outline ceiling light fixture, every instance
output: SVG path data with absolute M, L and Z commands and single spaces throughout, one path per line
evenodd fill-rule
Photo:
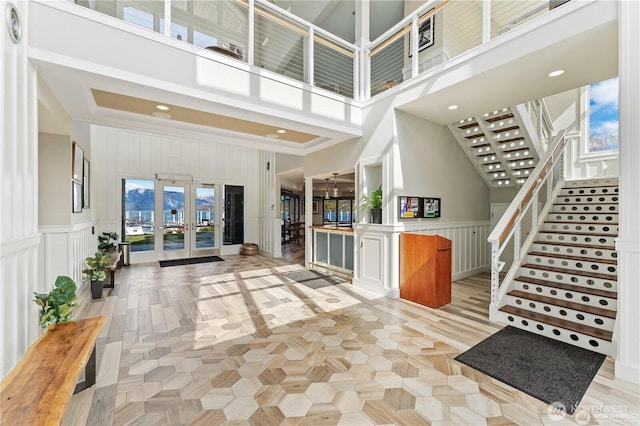
M 328 184 L 329 182 L 329 178 L 325 179 L 326 183 L 325 198 L 326 200 L 330 199 L 329 192 L 329 188 Z
M 451 105 L 447 108 L 450 110 L 454 110 L 458 108 L 458 105 Z
M 161 104 L 159 105 L 157 105 L 156 108 L 163 111 L 166 111 L 170 109 L 169 107 Z
M 333 197 L 336 198 L 339 196 L 339 191 L 337 185 L 337 179 L 338 173 L 333 172 L 334 178 L 334 184 L 333 193 Z
M 278 128 L 277 133 L 281 134 L 285 134 L 286 132 L 287 131 L 283 129 L 279 129 Z
M 559 69 L 554 71 L 553 71 L 548 74 L 549 77 L 556 77 L 561 75 L 564 74 L 565 70 L 563 69 Z

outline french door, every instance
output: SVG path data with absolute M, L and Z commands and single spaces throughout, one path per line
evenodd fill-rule
M 216 249 L 216 243 L 215 233 L 217 226 L 215 210 L 215 189 L 213 184 L 207 184 L 199 182 L 175 181 L 158 181 L 156 186 L 155 209 L 155 216 L 161 219 L 156 227 L 156 249 L 159 260 L 176 259 L 207 256 L 215 254 Z

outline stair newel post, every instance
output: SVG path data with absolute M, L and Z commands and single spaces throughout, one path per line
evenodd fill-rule
M 499 258 L 499 241 L 493 241 L 491 244 L 491 284 L 491 306 L 497 306 L 498 300 L 499 276 L 500 269 Z
M 536 191 L 533 195 L 532 203 L 531 207 L 532 211 L 531 220 L 531 233 L 533 233 L 537 232 L 538 228 L 538 220 L 539 212 L 538 205 L 539 191 Z
M 512 265 L 520 265 L 521 237 L 521 224 L 522 226 L 521 216 L 519 216 L 514 226 L 515 227 L 513 236 L 513 240 L 514 248 L 513 246 L 514 254 L 513 261 Z

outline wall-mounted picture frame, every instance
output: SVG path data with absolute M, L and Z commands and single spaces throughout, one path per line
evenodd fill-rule
M 423 199 L 423 212 L 422 217 L 427 218 L 437 218 L 441 217 L 441 199 L 434 197 L 427 197 Z
M 313 211 L 312 209 L 313 214 L 318 214 L 319 212 L 319 202 L 314 200 L 312 205 L 313 207 Z
M 399 201 L 399 210 L 401 219 L 411 219 L 419 217 L 420 207 L 421 205 L 419 197 L 405 196 L 398 197 Z
M 72 153 L 72 179 L 77 182 L 82 183 L 83 175 L 83 164 L 84 156 L 83 149 L 75 142 L 73 142 Z
M 434 45 L 435 41 L 434 35 L 435 23 L 435 15 L 432 15 L 420 24 L 418 31 L 418 52 L 428 48 Z M 409 49 L 409 57 L 412 57 L 411 40 L 410 38 Z
M 83 191 L 82 204 L 83 208 L 90 208 L 90 164 L 89 160 L 85 158 L 83 166 L 83 180 L 82 187 Z
M 82 191 L 82 183 L 74 181 L 72 183 L 72 213 L 78 213 L 82 212 L 82 203 L 83 203 L 82 199 L 83 195 Z

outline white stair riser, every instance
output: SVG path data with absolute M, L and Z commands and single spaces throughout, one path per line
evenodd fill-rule
M 602 274 L 608 274 L 617 275 L 617 265 L 588 261 L 568 259 L 548 257 L 528 254 L 527 257 L 527 263 L 537 265 L 547 266 L 556 268 L 569 269 L 576 271 L 587 272 Z
M 618 187 L 596 187 L 594 188 L 563 188 L 560 192 L 559 196 L 569 196 L 573 195 L 588 196 L 611 195 L 618 195 Z
M 550 281 L 554 281 L 560 283 L 579 286 L 596 289 L 617 292 L 617 281 L 598 278 L 586 277 L 568 273 L 562 273 L 538 270 L 526 267 L 521 267 L 521 275 L 525 277 Z
M 605 249 L 601 249 L 577 247 L 566 246 L 540 243 L 533 243 L 533 251 L 553 254 L 575 256 L 581 256 L 593 258 L 600 258 L 608 260 L 617 260 L 617 253 L 613 248 Z
M 604 213 L 600 214 L 590 213 L 556 213 L 550 212 L 545 220 L 556 222 L 587 222 L 604 223 L 618 225 L 618 213 Z
M 519 328 L 541 335 L 561 341 L 596 352 L 611 356 L 615 356 L 616 352 L 616 347 L 614 343 L 584 335 L 567 330 L 555 327 L 535 321 L 526 319 L 513 315 L 501 312 L 496 315 L 497 320 L 513 326 Z M 524 320 L 527 325 L 522 324 Z M 554 329 L 558 334 L 554 333 Z M 571 336 L 575 336 L 572 340 Z
M 589 204 L 554 204 L 551 210 L 554 213 L 618 213 L 618 204 L 601 204 L 597 205 Z
M 533 284 L 516 280 L 512 289 L 521 291 L 568 301 L 610 310 L 617 310 L 617 300 L 610 298 L 592 295 L 587 293 L 577 292 L 573 292 L 546 286 Z M 523 307 L 529 309 L 525 306 Z
M 543 241 L 577 244 L 598 245 L 610 247 L 614 247 L 616 235 L 607 236 L 575 235 L 573 235 L 550 233 L 544 231 L 539 233 L 538 240 Z
M 568 223 L 556 222 L 545 222 L 542 227 L 543 231 L 571 233 L 582 234 L 586 233 L 601 234 L 616 236 L 618 235 L 618 224 L 591 224 L 593 223 L 585 224 Z
M 613 331 L 615 320 L 610 318 L 592 314 L 572 309 L 544 303 L 514 296 L 507 296 L 507 303 L 508 305 L 522 308 L 561 319 L 609 331 Z
M 597 203 L 610 204 L 614 204 L 618 203 L 619 199 L 618 195 L 601 195 L 593 196 L 591 195 L 585 196 L 579 195 L 581 196 L 559 196 L 554 203 L 559 205 L 566 204 L 592 204 Z

